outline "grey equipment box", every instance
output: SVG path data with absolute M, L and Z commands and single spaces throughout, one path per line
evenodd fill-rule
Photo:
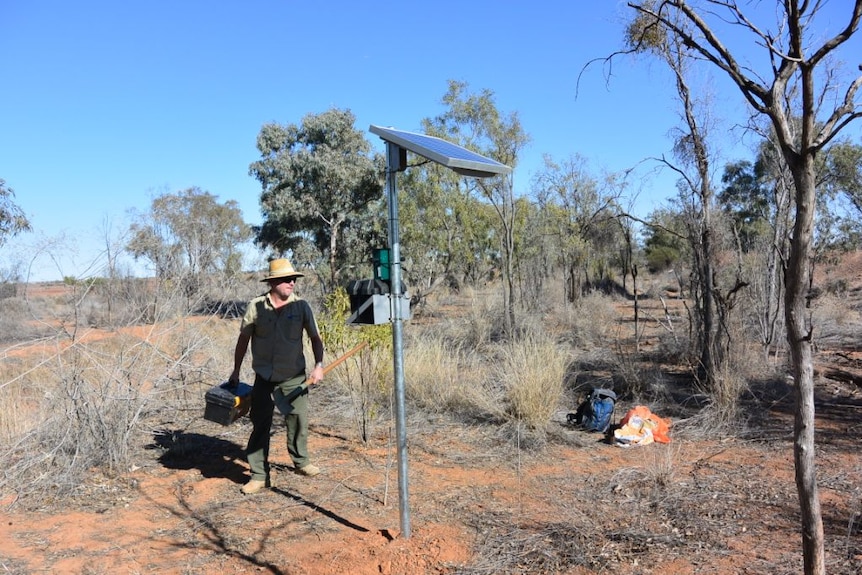
M 355 324 L 374 325 L 387 323 L 391 321 L 391 301 L 390 286 L 388 282 L 377 279 L 362 279 L 349 282 L 347 290 L 350 299 L 351 315 L 346 323 Z M 410 298 L 403 283 L 399 300 L 400 308 L 400 319 L 410 320 Z
M 241 382 L 232 387 L 228 381 L 211 388 L 205 395 L 206 404 L 204 418 L 223 425 L 229 425 L 249 412 L 250 407 L 252 386 Z

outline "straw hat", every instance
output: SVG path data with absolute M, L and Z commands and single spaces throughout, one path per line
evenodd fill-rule
M 286 259 L 276 259 L 269 262 L 269 274 L 261 281 L 265 282 L 273 279 L 289 277 L 304 277 L 304 274 L 296 271 L 291 263 Z

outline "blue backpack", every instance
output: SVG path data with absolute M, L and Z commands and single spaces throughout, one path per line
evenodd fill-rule
M 569 422 L 578 425 L 587 431 L 607 433 L 611 425 L 617 397 L 614 391 L 607 389 L 599 389 L 593 388 L 575 414 L 569 414 L 567 418 Z

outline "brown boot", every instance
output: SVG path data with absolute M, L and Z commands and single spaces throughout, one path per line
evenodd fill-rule
M 295 470 L 299 474 L 308 477 L 312 477 L 317 475 L 320 473 L 320 469 L 316 466 L 312 464 L 309 464 Z
M 271 486 L 269 480 L 258 480 L 252 479 L 242 486 L 241 491 L 244 494 L 250 495 L 258 492 L 265 488 L 269 488 Z

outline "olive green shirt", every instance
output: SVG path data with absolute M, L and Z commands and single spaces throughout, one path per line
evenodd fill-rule
M 268 293 L 251 300 L 241 323 L 241 331 L 251 336 L 252 368 L 256 374 L 272 382 L 281 382 L 305 373 L 305 361 L 302 336 L 303 330 L 311 337 L 319 336 L 318 328 L 310 304 L 292 293 L 285 305 L 278 309 L 274 308 Z

